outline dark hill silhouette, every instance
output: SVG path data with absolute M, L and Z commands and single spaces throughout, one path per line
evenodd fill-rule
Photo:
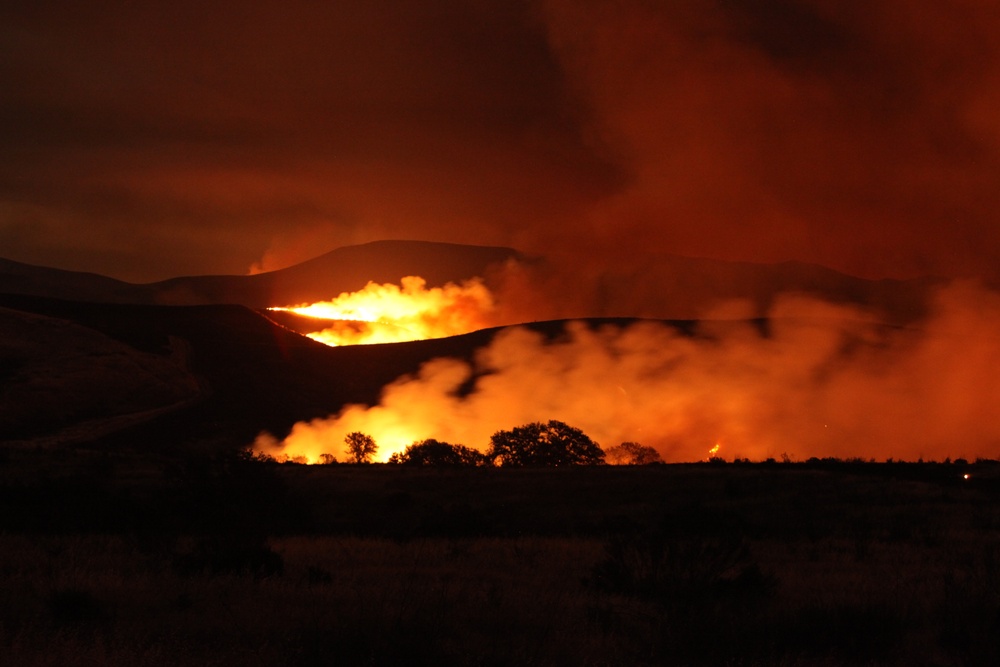
M 369 281 L 397 283 L 406 275 L 422 275 L 432 287 L 479 276 L 489 280 L 504 263 L 514 258 L 541 270 L 534 277 L 547 285 L 555 268 L 538 259 L 528 259 L 514 249 L 414 241 L 382 241 L 337 249 L 305 262 L 278 271 L 247 276 L 204 276 L 182 277 L 144 285 L 130 284 L 94 274 L 57 270 L 0 259 L 0 292 L 104 303 L 187 305 L 237 304 L 256 309 L 313 302 L 363 288 Z M 701 316 L 715 304 L 738 298 L 752 304 L 756 316 L 764 315 L 779 294 L 802 293 L 835 303 L 852 304 L 881 313 L 887 322 L 909 322 L 923 314 L 928 291 L 942 281 L 932 278 L 909 280 L 867 280 L 817 265 L 797 262 L 758 264 L 659 254 L 606 270 L 595 282 L 581 281 L 572 275 L 555 279 L 560 293 L 577 289 L 577 294 L 567 294 L 574 307 L 552 304 L 550 312 L 532 312 L 531 319 L 563 317 L 646 317 L 660 319 L 691 319 Z
M 142 286 L 120 281 L 93 273 L 77 272 L 31 265 L 0 258 L 0 293 L 18 294 L 83 301 L 121 303 L 141 303 L 149 298 Z
M 139 353 L 158 357 L 166 363 L 183 348 L 183 370 L 199 383 L 200 395 L 162 414 L 150 414 L 133 424 L 121 420 L 119 429 L 103 422 L 92 439 L 107 446 L 171 449 L 186 446 L 225 448 L 245 446 L 263 429 L 284 436 L 295 422 L 327 416 L 349 403 L 376 404 L 384 386 L 401 375 L 416 372 L 425 361 L 444 356 L 471 360 L 476 350 L 489 343 L 501 328 L 489 329 L 451 338 L 392 344 L 333 348 L 319 344 L 276 324 L 251 309 L 237 305 L 174 306 L 98 304 L 15 295 L 0 295 L 0 307 L 62 320 L 81 330 L 96 332 Z M 42 423 L 7 425 L 22 440 L 34 436 L 56 441 L 50 421 Z M 553 339 L 564 332 L 566 322 L 540 322 L 527 325 Z M 592 320 L 594 326 L 625 323 L 632 320 Z M 70 441 L 85 442 L 87 433 L 76 428 Z M 87 415 L 76 415 L 78 422 L 56 425 L 69 428 L 87 421 Z M 94 379 L 100 379 L 101 367 L 89 369 Z M 166 408 L 174 396 L 157 405 Z M 109 416 L 105 411 L 93 417 Z
M 187 366 L 187 345 L 178 339 L 167 339 L 158 353 L 147 352 L 109 337 L 94 329 L 61 319 L 0 307 L 0 440 L 8 442 L 29 441 L 33 444 L 58 444 L 90 439 L 101 433 L 111 432 L 180 408 L 198 398 L 202 386 Z
M 753 306 L 753 316 L 764 316 L 779 295 L 794 293 L 811 296 L 831 303 L 855 305 L 878 314 L 889 323 L 901 323 L 913 321 L 925 313 L 928 294 L 941 280 L 936 278 L 868 280 L 849 275 L 818 265 L 792 261 L 773 264 L 725 261 L 669 255 L 660 255 L 607 273 L 600 279 L 596 297 L 599 301 L 588 315 L 619 316 L 637 316 L 674 319 L 691 319 L 703 316 L 713 305 L 729 300 L 744 300 Z
M 263 429 L 282 436 L 295 422 L 333 414 L 347 403 L 376 403 L 384 386 L 401 375 L 416 372 L 424 361 L 443 356 L 471 359 L 475 350 L 487 344 L 498 330 L 486 330 L 452 338 L 385 345 L 330 348 L 295 333 L 305 329 L 294 315 L 257 312 L 268 306 L 308 302 L 362 288 L 368 281 L 395 282 L 407 274 L 421 275 L 432 285 L 484 275 L 511 258 L 524 259 L 512 249 L 403 241 L 388 241 L 339 249 L 288 269 L 252 276 L 211 276 L 180 278 L 148 285 L 134 285 L 96 275 L 48 269 L 0 260 L 0 307 L 55 319 L 45 325 L 53 345 L 78 346 L 73 365 L 87 359 L 86 349 L 110 365 L 161 368 L 160 382 L 132 384 L 120 374 L 112 377 L 99 366 L 82 368 L 72 383 L 61 370 L 59 391 L 36 393 L 32 407 L 21 404 L 5 411 L 31 422 L 5 424 L 0 440 L 49 437 L 55 441 L 82 441 L 91 436 L 109 444 L 174 446 L 194 442 L 223 446 L 246 445 Z M 868 281 L 818 266 L 792 262 L 770 265 L 663 256 L 603 277 L 588 305 L 577 316 L 595 323 L 623 323 L 637 317 L 669 321 L 681 329 L 713 303 L 734 298 L 747 300 L 757 308 L 750 316 L 760 315 L 779 293 L 797 292 L 883 311 L 887 324 L 910 321 L 921 313 L 934 280 Z M 0 394 L 26 396 L 24 385 L 9 391 L 28 361 L 44 374 L 43 343 L 30 339 L 25 316 L 10 314 L 0 353 Z M 143 400 L 76 398 L 59 392 L 70 386 L 88 387 L 97 394 L 103 385 L 144 395 Z M 530 326 L 550 336 L 560 336 L 566 326 L 543 311 Z M 93 333 L 81 334 L 71 327 L 58 328 L 59 320 Z M 48 404 L 57 418 L 39 419 Z M 184 388 L 192 381 L 198 386 L 193 393 Z M 71 438 L 58 435 L 74 428 Z M 89 414 L 81 406 L 95 406 Z
M 403 276 L 420 275 L 432 286 L 461 281 L 477 276 L 486 278 L 507 260 L 521 257 L 517 251 L 509 248 L 412 241 L 380 241 L 362 245 L 342 247 L 305 262 L 277 271 L 248 276 L 220 275 L 182 277 L 141 285 L 128 283 L 93 274 L 40 267 L 0 259 L 0 292 L 64 299 L 106 303 L 189 305 L 237 304 L 256 309 L 279 305 L 291 305 L 329 299 L 345 291 L 357 291 L 370 281 L 398 283 Z
M 189 443 L 247 444 L 262 429 L 281 431 L 299 420 L 317 417 L 336 410 L 342 402 L 377 395 L 377 384 L 392 372 L 373 367 L 366 355 L 327 347 L 277 326 L 244 306 L 224 305 L 172 307 L 145 305 L 95 304 L 9 295 L 0 297 L 0 306 L 64 320 L 100 333 L 141 353 L 169 356 L 172 341 L 181 341 L 188 351 L 187 360 L 190 372 L 200 381 L 203 389 L 198 400 L 168 415 L 100 438 L 105 442 L 140 447 L 162 445 L 167 447 Z
M 410 275 L 422 276 L 431 287 L 476 277 L 486 277 L 507 260 L 519 258 L 519 252 L 509 248 L 411 241 L 381 241 L 363 245 L 340 248 L 308 261 L 277 271 L 249 276 L 214 276 L 177 278 L 146 286 L 153 290 L 157 303 L 198 304 L 235 303 L 258 309 L 278 305 L 294 305 L 333 298 L 343 292 L 361 290 L 369 281 L 398 284 L 401 278 Z

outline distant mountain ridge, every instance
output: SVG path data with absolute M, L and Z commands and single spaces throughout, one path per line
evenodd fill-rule
M 92 273 L 72 271 L 32 265 L 0 258 L 0 293 L 15 294 L 82 301 L 116 303 L 142 303 L 146 297 L 141 286 Z
M 362 245 L 342 247 L 288 268 L 254 275 L 216 275 L 180 277 L 147 284 L 133 284 L 94 274 L 41 267 L 0 258 L 0 293 L 16 294 L 99 303 L 181 305 L 236 304 L 256 309 L 279 305 L 291 305 L 329 299 L 343 292 L 360 290 L 370 281 L 397 283 L 406 275 L 420 275 L 432 286 L 479 276 L 485 278 L 508 260 L 524 259 L 523 255 L 511 248 L 414 241 L 379 241 Z
M 421 275 L 432 287 L 482 276 L 491 288 L 497 287 L 504 265 L 512 260 L 540 271 L 527 274 L 542 290 L 556 268 L 537 258 L 530 258 L 512 248 L 417 241 L 389 240 L 339 248 L 312 259 L 281 270 L 253 275 L 216 275 L 180 277 L 147 284 L 133 284 L 94 274 L 51 269 L 0 259 L 0 293 L 15 294 L 99 303 L 183 305 L 239 304 L 253 309 L 315 302 L 363 288 L 369 281 L 398 284 L 402 276 Z M 644 317 L 660 319 L 694 319 L 718 304 L 737 299 L 751 305 L 753 316 L 764 316 L 779 294 L 800 293 L 835 303 L 852 304 L 880 313 L 889 322 L 910 322 L 923 314 L 930 290 L 942 281 L 932 278 L 908 280 L 872 280 L 855 277 L 819 265 L 797 262 L 763 264 L 656 254 L 610 268 L 589 282 L 573 276 L 576 266 L 558 280 L 562 294 L 575 305 L 568 309 L 552 303 L 551 312 L 532 312 L 530 319 L 555 319 L 567 317 Z
M 849 275 L 821 265 L 792 261 L 770 264 L 697 258 L 673 255 L 657 255 L 609 272 L 599 278 L 597 289 L 597 301 L 587 316 L 693 319 L 701 317 L 715 305 L 738 300 L 751 306 L 753 317 L 767 317 L 770 308 L 780 296 L 791 294 L 805 295 L 831 303 L 857 306 L 874 312 L 887 322 L 898 323 L 913 321 L 925 314 L 928 296 L 933 288 L 944 281 L 933 277 L 903 280 L 897 279 L 870 280 Z
M 755 318 L 781 295 L 793 292 L 882 312 L 888 325 L 915 319 L 924 310 L 935 279 L 867 281 L 816 265 L 791 262 L 767 265 L 663 255 L 621 266 L 596 278 L 570 274 L 550 283 L 554 266 L 507 248 L 404 241 L 385 241 L 342 248 L 286 269 L 257 275 L 182 277 L 141 286 L 94 274 L 65 271 L 0 260 L 0 435 L 0 442 L 55 443 L 91 442 L 127 446 L 200 444 L 209 447 L 246 445 L 263 429 L 281 436 L 298 422 L 332 414 L 348 403 L 373 404 L 386 384 L 437 357 L 473 358 L 476 350 L 489 343 L 499 328 L 449 338 L 394 344 L 330 348 L 296 333 L 294 320 L 260 316 L 263 307 L 311 302 L 362 288 L 369 281 L 397 283 L 405 275 L 421 275 L 433 286 L 481 275 L 490 283 L 512 259 L 528 269 L 526 287 L 566 296 L 580 312 L 545 312 L 544 307 L 519 321 L 516 306 L 505 324 L 523 323 L 554 338 L 562 333 L 565 323 L 552 320 L 579 319 L 622 326 L 635 317 L 667 321 L 683 334 L 690 331 L 691 321 L 712 305 L 736 298 L 757 309 L 740 317 Z

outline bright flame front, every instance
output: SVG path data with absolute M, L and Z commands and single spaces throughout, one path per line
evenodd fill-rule
M 307 334 L 310 338 L 331 346 L 400 342 L 458 335 L 491 326 L 495 306 L 491 292 L 478 278 L 458 284 L 449 283 L 441 287 L 427 288 L 425 279 L 417 276 L 408 276 L 401 279 L 401 285 L 369 283 L 360 291 L 341 294 L 333 300 L 295 306 L 275 307 L 269 310 L 286 311 L 313 318 L 322 323 L 317 330 Z

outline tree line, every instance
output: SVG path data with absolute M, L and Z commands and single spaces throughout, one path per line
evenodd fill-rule
M 579 429 L 557 420 L 534 422 L 494 433 L 487 451 L 483 452 L 460 444 L 454 444 L 431 439 L 414 442 L 402 452 L 395 453 L 387 460 L 391 464 L 418 466 L 423 465 L 446 466 L 553 466 L 614 464 L 619 465 L 640 465 L 663 462 L 655 448 L 632 442 L 625 442 L 605 450 Z M 351 463 L 371 463 L 378 452 L 378 445 L 370 435 L 360 432 L 351 432 L 345 438 L 345 452 Z M 326 453 L 323 462 L 334 463 L 337 459 Z
M 605 450 L 579 429 L 557 420 L 551 420 L 545 423 L 535 422 L 496 432 L 491 436 L 489 448 L 484 452 L 463 445 L 428 439 L 413 442 L 401 452 L 393 453 L 387 460 L 388 464 L 412 466 L 503 466 L 509 467 L 595 465 L 645 465 L 665 463 L 655 448 L 628 441 Z M 378 445 L 371 435 L 358 431 L 346 435 L 344 442 L 346 462 L 358 464 L 373 463 L 378 452 Z M 829 457 L 796 461 L 787 454 L 782 454 L 780 461 L 770 458 L 757 462 L 761 465 L 803 465 L 812 467 L 845 466 L 864 466 L 877 463 L 874 458 L 853 457 L 844 459 Z M 260 461 L 306 463 L 305 458 L 275 457 L 245 450 L 241 456 Z M 910 462 L 888 458 L 884 465 L 939 465 L 934 461 L 919 460 Z M 945 467 L 967 468 L 970 464 L 964 457 L 953 460 L 949 457 L 942 462 Z M 320 456 L 320 464 L 340 463 L 334 454 L 326 453 Z M 1000 460 L 979 458 L 974 463 L 993 466 L 1000 465 Z M 732 459 L 732 465 L 746 465 L 754 463 L 749 458 Z M 726 459 L 713 456 L 707 459 L 708 464 L 727 464 Z M 970 479 L 971 474 L 964 474 L 964 480 Z

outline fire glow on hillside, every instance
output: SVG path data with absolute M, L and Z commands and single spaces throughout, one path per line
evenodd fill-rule
M 758 460 L 787 454 L 794 458 L 825 457 L 901 458 L 996 457 L 1000 443 L 1000 426 L 994 418 L 1000 388 L 994 370 L 1000 362 L 1000 296 L 972 284 L 958 283 L 936 293 L 930 316 L 918 326 L 902 328 L 881 325 L 855 309 L 794 296 L 783 297 L 770 311 L 766 333 L 747 320 L 703 320 L 692 334 L 655 322 L 639 322 L 625 328 L 590 328 L 584 323 L 570 323 L 565 335 L 553 341 L 520 326 L 502 331 L 469 362 L 445 357 L 429 361 L 414 375 L 401 377 L 384 388 L 378 405 L 347 405 L 329 418 L 297 423 L 283 440 L 261 433 L 253 450 L 276 457 L 318 462 L 323 454 L 341 455 L 346 434 L 357 430 L 375 437 L 381 461 L 416 440 L 431 438 L 484 450 L 495 431 L 554 418 L 579 428 L 605 448 L 627 441 L 654 447 L 667 462 L 704 460 L 720 454 L 711 444 L 724 446 L 730 456 Z
M 441 287 L 428 288 L 424 279 L 416 275 L 401 278 L 401 285 L 368 283 L 361 291 L 343 293 L 331 300 L 295 306 L 273 307 L 268 310 L 289 312 L 317 319 L 318 330 L 307 334 L 310 338 L 331 346 L 401 342 L 454 336 L 491 326 L 494 301 L 490 290 L 477 278 L 459 284 L 449 283 Z

